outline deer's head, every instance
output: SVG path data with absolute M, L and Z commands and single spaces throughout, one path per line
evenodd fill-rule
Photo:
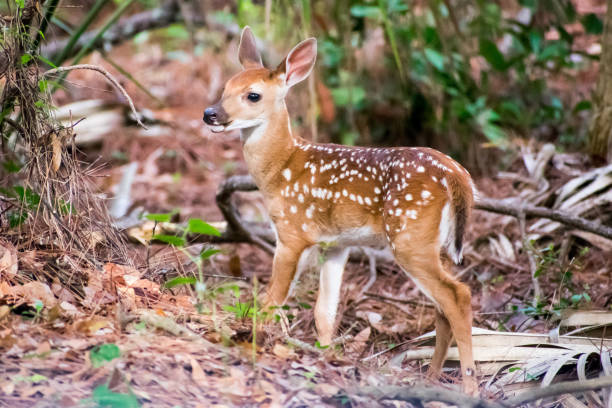
M 283 61 L 273 70 L 264 67 L 251 30 L 247 25 L 242 31 L 239 49 L 239 61 L 244 69 L 234 76 L 227 82 L 221 99 L 215 104 L 205 109 L 203 119 L 213 132 L 220 132 L 229 130 L 250 128 L 258 126 L 269 121 L 274 114 L 278 112 L 279 108 L 284 108 L 284 98 L 291 87 L 308 77 L 315 64 L 317 49 L 316 39 L 312 38 L 303 41 L 294 47 Z

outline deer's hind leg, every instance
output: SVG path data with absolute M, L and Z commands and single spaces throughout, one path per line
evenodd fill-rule
M 471 294 L 468 286 L 460 282 L 451 274 L 450 269 L 443 266 L 440 257 L 440 250 L 437 241 L 437 237 L 428 237 L 426 231 L 419 235 L 418 231 L 410 230 L 411 234 L 404 232 L 394 237 L 392 241 L 395 259 L 420 289 L 424 293 L 433 301 L 440 315 L 436 320 L 436 327 L 441 332 L 437 332 L 436 345 L 431 367 L 431 376 L 438 376 L 451 339 L 451 334 L 455 337 L 458 348 L 465 392 L 475 394 L 478 389 L 475 374 L 475 364 L 473 358 L 471 329 L 472 322 Z M 417 240 L 411 237 L 419 237 Z

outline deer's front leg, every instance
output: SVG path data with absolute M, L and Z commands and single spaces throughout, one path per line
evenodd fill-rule
M 267 289 L 264 304 L 265 309 L 272 306 L 282 305 L 285 301 L 292 281 L 295 275 L 299 259 L 306 246 L 302 243 L 288 244 L 279 239 L 277 245 L 273 261 L 273 269 L 270 283 Z
M 341 287 L 344 269 L 349 256 L 349 248 L 332 248 L 325 253 L 326 259 L 321 269 L 319 292 L 315 308 L 315 322 L 317 329 L 319 342 L 322 346 L 331 344 L 335 329 L 335 322 Z

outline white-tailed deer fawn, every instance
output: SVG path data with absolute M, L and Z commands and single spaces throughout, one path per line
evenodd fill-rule
M 471 334 L 472 315 L 470 289 L 453 276 L 445 259 L 448 255 L 457 263 L 461 258 L 463 237 L 473 202 L 473 184 L 467 171 L 450 157 L 430 148 L 368 148 L 312 143 L 293 135 L 285 100 L 288 90 L 311 74 L 318 50 L 314 38 L 307 39 L 294 47 L 275 70 L 264 68 L 251 31 L 247 26 L 242 33 L 239 49 L 239 59 L 244 69 L 228 81 L 220 101 L 204 111 L 204 121 L 214 133 L 240 128 L 246 164 L 264 198 L 267 209 L 277 231 L 277 243 L 271 280 L 267 293 L 266 305 L 280 305 L 285 301 L 301 254 L 305 249 L 323 242 L 327 243 L 326 260 L 320 273 L 320 287 L 315 309 L 315 319 L 320 343 L 326 345 L 332 341 L 344 267 L 348 257 L 347 246 L 364 245 L 389 246 L 399 265 L 436 306 L 436 347 L 429 371 L 430 377 L 438 377 L 451 339 L 455 337 L 458 346 L 465 392 L 477 393 Z

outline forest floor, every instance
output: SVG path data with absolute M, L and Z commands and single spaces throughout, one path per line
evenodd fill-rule
M 217 245 L 221 251 L 203 266 L 207 285 L 210 297 L 203 302 L 205 313 L 198 313 L 193 292 L 187 287 L 163 288 L 163 283 L 179 275 L 194 274 L 194 267 L 180 250 L 160 244 L 144 245 L 131 240 L 127 245 L 127 257 L 110 259 L 97 269 L 83 270 L 87 278 L 83 290 L 67 290 L 64 282 L 28 282 L 0 281 L 0 348 L 3 358 L 0 368 L 0 407 L 104 406 L 187 407 L 228 406 L 374 406 L 379 403 L 355 392 L 362 386 L 405 385 L 425 381 L 420 361 L 397 363 L 391 359 L 399 351 L 414 347 L 410 341 L 398 349 L 383 352 L 433 329 L 434 307 L 394 264 L 377 264 L 377 280 L 365 295 L 360 290 L 370 277 L 367 262 L 349 264 L 341 299 L 338 333 L 346 338 L 327 351 L 289 343 L 286 334 L 313 346 L 317 340 L 312 313 L 319 278 L 313 272 L 302 277 L 288 305 L 286 331 L 275 320 L 259 326 L 254 342 L 253 319 L 234 310 L 252 298 L 254 277 L 261 288 L 269 279 L 272 257 L 257 247 L 244 244 Z M 238 134 L 211 134 L 201 122 L 203 108 L 217 99 L 227 75 L 238 68 L 234 65 L 221 65 L 221 61 L 231 61 L 227 55 L 176 53 L 170 58 L 156 44 L 135 51 L 132 43 L 113 50 L 112 58 L 126 68 L 167 105 L 160 107 L 131 83 L 123 82 L 139 108 L 147 107 L 155 121 L 148 132 L 125 123 L 119 96 L 93 71 L 70 75 L 71 87 L 57 93 L 57 105 L 87 99 L 103 99 L 112 118 L 120 118 L 100 142 L 81 147 L 83 163 L 95 167 L 94 181 L 108 200 L 113 197 L 127 165 L 139 164 L 130 192 L 131 210 L 157 213 L 176 212 L 178 222 L 195 216 L 209 222 L 223 221 L 214 201 L 219 182 L 232 174 L 246 174 Z M 610 309 L 612 248 L 573 237 L 565 256 L 578 261 L 563 265 L 549 265 L 540 278 L 546 304 L 533 310 L 529 256 L 516 249 L 522 239 L 517 223 L 513 218 L 476 211 L 463 264 L 455 268 L 473 292 L 474 326 L 493 330 L 544 333 L 555 327 L 548 312 L 558 300 L 588 292 L 588 298 L 576 298 L 575 308 Z M 518 197 L 520 187 L 515 178 L 477 177 L 477 187 L 486 197 Z M 59 257 L 33 246 L 19 249 L 19 270 L 42 270 Z M 238 193 L 236 202 L 246 219 L 266 220 L 265 211 L 257 193 Z M 546 175 L 553 186 L 561 186 L 569 178 L 551 165 Z M 89 134 L 102 124 L 90 118 L 76 126 L 76 134 Z M 444 385 L 457 389 L 457 372 L 449 365 Z M 593 165 L 576 154 L 574 161 L 584 172 Z M 114 71 L 97 53 L 89 61 Z M 518 154 L 513 170 L 519 175 L 526 174 Z M 562 232 L 547 239 L 557 243 L 568 239 Z M 569 282 L 562 283 L 566 268 L 572 269 Z M 194 244 L 190 249 L 197 253 L 204 244 Z M 392 401 L 382 406 L 407 406 Z

